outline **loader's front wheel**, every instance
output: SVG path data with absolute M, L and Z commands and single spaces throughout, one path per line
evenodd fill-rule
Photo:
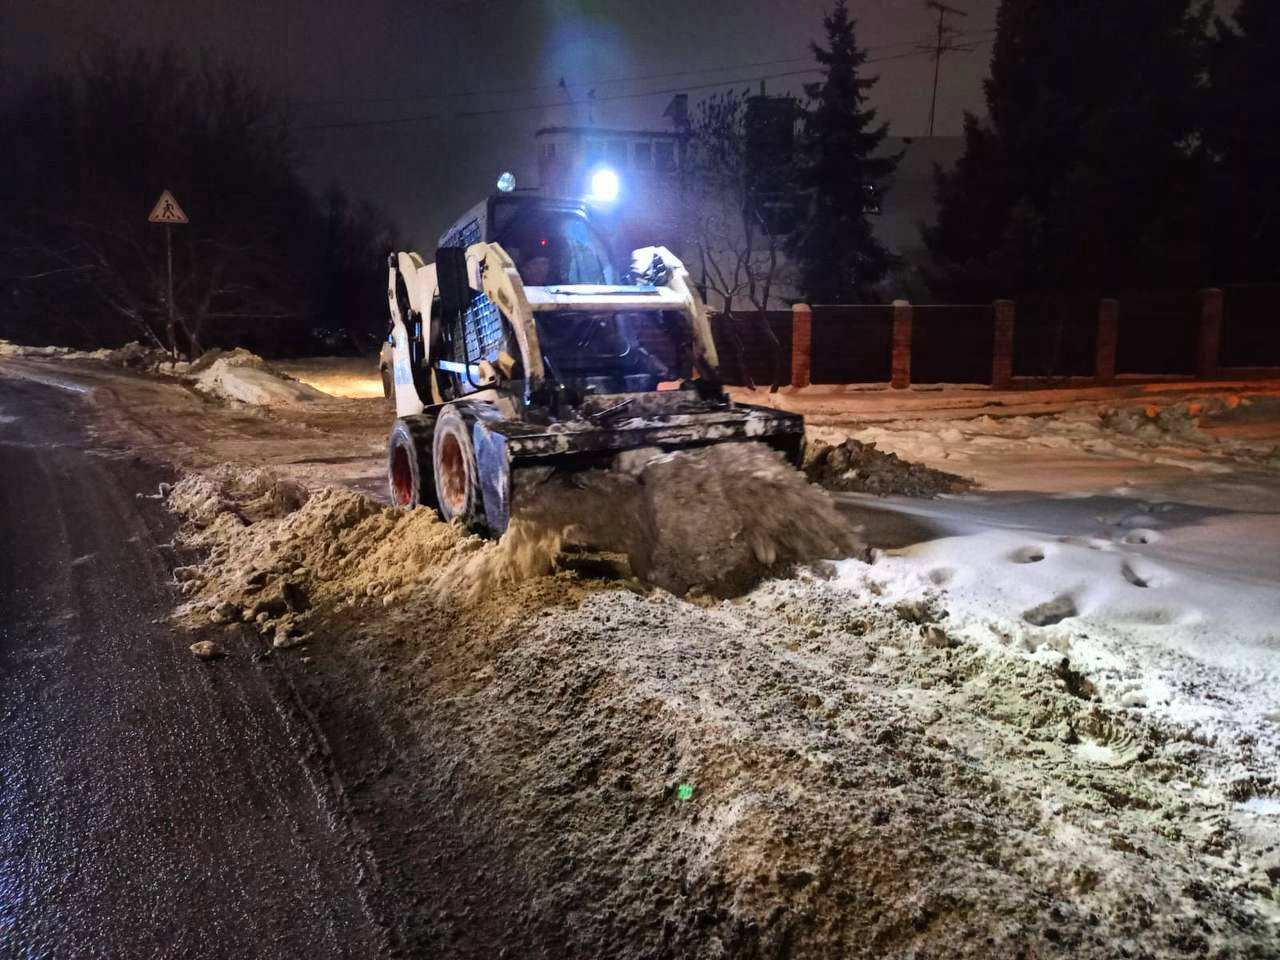
M 394 505 L 409 508 L 422 506 L 432 508 L 437 506 L 432 459 L 433 436 L 435 424 L 433 416 L 421 415 L 402 418 L 395 421 L 388 440 L 388 470 L 389 492 Z
M 480 489 L 477 463 L 472 437 L 471 426 L 457 408 L 450 406 L 444 409 L 437 420 L 433 441 L 434 476 L 440 514 L 447 521 L 458 517 L 468 529 L 479 529 L 484 526 L 483 507 Z

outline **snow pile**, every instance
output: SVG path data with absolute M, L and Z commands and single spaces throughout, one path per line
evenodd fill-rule
M 24 346 L 0 339 L 0 357 L 8 357 L 81 361 L 95 361 L 136 369 L 153 369 L 169 360 L 168 354 L 158 348 L 146 346 L 134 341 L 117 348 L 102 348 L 90 351 L 83 351 L 57 346 Z
M 305 685 L 354 756 L 377 729 L 397 730 L 393 754 L 370 753 L 361 790 L 375 790 L 394 764 L 394 789 L 423 803 L 465 804 L 467 827 L 490 838 L 478 883 L 514 864 L 531 880 L 527 916 L 574 918 L 563 953 L 639 960 L 661 945 L 673 956 L 1014 956 L 1111 958 L 1120 942 L 1135 955 L 1163 955 L 1171 942 L 1230 957 L 1273 942 L 1280 905 L 1268 868 L 1276 841 L 1247 838 L 1223 804 L 1253 805 L 1238 816 L 1264 817 L 1275 763 L 1267 744 L 1157 717 L 1156 700 L 1186 693 L 1173 682 L 1125 690 L 1089 644 L 1095 625 L 1069 624 L 1068 604 L 1022 617 L 1067 593 L 1076 613 L 1142 611 L 1114 597 L 1161 590 L 1172 573 L 1124 556 L 1136 585 L 1117 563 L 1115 595 L 1075 583 L 1099 562 L 1052 566 L 1072 545 L 1025 538 L 938 544 L 939 556 L 909 553 L 838 565 L 839 578 L 767 582 L 734 602 L 690 604 L 667 593 L 558 571 L 565 548 L 599 524 L 588 504 L 600 492 L 622 520 L 672 471 L 671 505 L 682 527 L 727 494 L 759 510 L 774 493 L 772 461 L 745 456 L 756 491 L 721 488 L 733 447 L 710 459 L 658 458 L 639 466 L 632 507 L 593 484 L 533 495 L 543 513 L 522 516 L 502 543 L 485 543 L 421 510 L 386 509 L 347 489 L 300 491 L 262 471 L 181 480 L 169 502 L 188 517 L 183 539 L 208 551 L 203 564 L 174 571 L 187 601 L 182 614 L 220 636 L 253 636 Z M 966 600 L 966 589 L 1014 590 L 1000 615 L 987 615 Z M 404 855 L 423 863 L 440 854 L 403 832 Z M 755 553 L 747 525 L 727 528 L 736 552 Z M 1178 680 L 1188 689 L 1211 678 L 1201 671 Z M 582 528 L 558 522 L 575 503 Z M 342 711 L 368 709 L 360 725 Z
M 870 590 L 890 602 L 944 607 L 946 634 L 953 642 L 1059 671 L 1081 698 L 1162 727 L 1168 733 L 1225 749 L 1207 764 L 1200 790 L 1203 800 L 1216 805 L 1280 791 L 1276 773 L 1280 766 L 1280 586 L 1234 579 L 1160 553 L 1151 546 L 1161 539 L 1159 510 L 1146 510 L 1123 519 L 1112 534 L 1087 537 L 1045 536 L 1029 530 L 992 530 L 937 540 L 877 556 L 874 565 L 839 564 L 837 582 L 858 593 Z M 1082 740 L 1087 760 L 1111 762 L 1110 744 Z
M 972 480 L 904 460 L 893 453 L 879 450 L 874 442 L 864 443 L 850 437 L 843 442 L 834 446 L 817 439 L 807 442 L 804 469 L 811 481 L 829 489 L 845 492 L 865 492 L 882 496 L 893 494 L 915 497 L 935 497 L 941 494 L 961 492 L 974 486 Z
M 862 549 L 824 491 L 810 485 L 775 452 L 757 444 L 725 445 L 652 457 L 628 474 L 596 471 L 548 481 L 521 492 L 509 531 L 496 543 L 464 534 L 459 526 L 442 523 L 433 511 L 388 509 L 349 489 L 327 487 L 312 495 L 294 481 L 278 479 L 266 471 L 187 476 L 170 492 L 169 506 L 196 526 L 190 538 L 195 545 L 224 544 L 231 569 L 277 571 L 299 567 L 339 595 L 378 595 L 391 602 L 415 588 L 472 600 L 508 584 L 569 570 L 607 578 L 637 578 L 680 594 L 727 596 L 742 594 L 767 575 L 820 559 L 841 559 Z M 252 607 L 258 596 L 232 597 L 221 593 L 205 602 Z M 254 580 L 254 590 L 277 589 L 271 575 Z M 213 581 L 226 584 L 223 570 Z
M 191 365 L 186 371 L 196 389 L 207 396 L 257 406 L 298 403 L 329 398 L 325 394 L 274 369 L 260 357 L 241 347 L 229 352 L 209 351 Z
M 847 434 L 825 426 L 813 431 L 828 439 L 850 438 L 909 460 L 975 477 L 985 489 L 1026 489 L 1029 482 L 1035 489 L 1100 489 L 1121 484 L 1141 471 L 1154 476 L 1199 475 L 1228 475 L 1243 469 L 1280 467 L 1280 433 L 1246 423 L 1250 400 L 1228 394 L 1164 404 L 1108 405 L 1081 407 L 1050 415 L 905 420 L 858 427 Z
M 518 490 L 516 513 L 535 529 L 555 532 L 558 549 L 566 545 L 624 556 L 635 575 L 679 595 L 738 596 L 768 575 L 780 573 L 793 565 L 860 555 L 863 548 L 826 493 L 785 462 L 781 454 L 759 443 L 732 443 L 666 453 L 636 449 L 621 456 L 618 470 L 577 473 Z

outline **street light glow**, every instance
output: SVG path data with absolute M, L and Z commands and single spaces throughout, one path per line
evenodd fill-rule
M 611 203 L 617 199 L 620 188 L 620 182 L 616 172 L 608 168 L 600 168 L 591 175 L 588 199 L 600 202 Z

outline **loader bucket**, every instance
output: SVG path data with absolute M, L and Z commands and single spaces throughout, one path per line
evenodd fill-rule
M 545 425 L 503 418 L 491 409 L 474 419 L 473 438 L 487 526 L 494 536 L 504 532 L 510 520 L 513 476 L 522 470 L 541 467 L 562 470 L 577 470 L 610 466 L 617 454 L 628 450 L 645 449 L 668 451 L 731 442 L 762 442 L 779 450 L 797 467 L 803 455 L 803 419 L 799 416 L 766 408 L 738 404 L 704 412 L 650 414 L 598 424 L 587 418 Z

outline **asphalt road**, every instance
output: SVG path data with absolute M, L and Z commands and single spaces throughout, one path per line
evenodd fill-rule
M 171 521 L 157 501 L 136 496 L 156 491 L 162 470 L 94 438 L 89 401 L 44 386 L 6 378 L 0 369 L 0 958 L 207 958 L 382 957 L 387 951 L 384 935 L 365 905 L 367 855 L 323 779 L 306 760 L 309 732 L 261 666 L 242 654 L 211 664 L 192 658 L 186 637 L 166 623 L 176 595 L 166 584 L 173 562 Z

